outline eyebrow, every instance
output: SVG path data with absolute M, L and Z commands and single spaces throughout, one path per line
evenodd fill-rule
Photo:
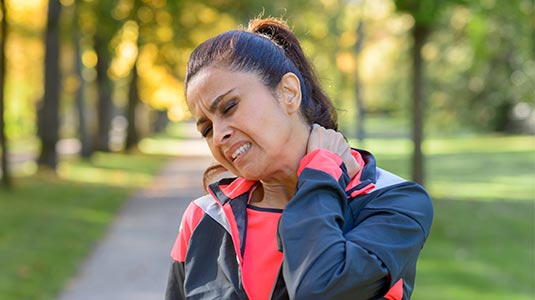
M 219 104 L 223 99 L 223 98 L 235 90 L 233 88 L 231 89 L 215 98 L 215 99 L 210 105 L 208 109 L 208 110 L 210 113 L 214 113 L 216 110 Z M 197 126 L 208 121 L 208 119 L 204 117 L 201 117 L 196 123 Z

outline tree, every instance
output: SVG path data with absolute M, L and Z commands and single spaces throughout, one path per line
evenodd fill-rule
M 128 93 L 127 116 L 128 125 L 125 146 L 126 149 L 130 149 L 138 143 L 140 138 L 137 130 L 136 121 L 136 113 L 137 107 L 140 101 L 139 99 L 138 84 L 138 78 L 139 78 L 136 64 L 134 63 L 133 67 L 131 71 L 131 81 L 129 87 Z
M 109 145 L 109 133 L 111 124 L 113 104 L 112 101 L 112 83 L 107 73 L 110 65 L 110 55 L 108 47 L 111 37 L 105 36 L 103 32 L 99 30 L 96 34 L 94 40 L 95 48 L 98 59 L 97 58 L 96 71 L 96 77 L 98 93 L 98 97 L 97 114 L 98 124 L 96 144 L 96 150 L 104 151 L 106 152 L 110 150 Z
M 2 156 L 1 155 L 2 179 L 2 185 L 9 188 L 11 184 L 10 180 L 10 176 L 8 164 L 8 152 L 7 139 L 5 131 L 5 122 L 4 118 L 5 114 L 4 90 L 6 67 L 6 57 L 5 53 L 6 47 L 5 47 L 7 36 L 7 12 L 4 0 L 0 0 L 0 9 L 2 14 L 1 18 L 0 54 L 0 140 Z
M 127 124 L 127 130 L 125 144 L 125 149 L 132 149 L 139 141 L 140 137 L 137 128 L 137 121 L 136 114 L 137 108 L 140 102 L 138 82 L 139 78 L 137 63 L 139 55 L 139 50 L 142 44 L 141 37 L 141 30 L 139 30 L 141 23 L 138 17 L 138 11 L 142 4 L 140 0 L 135 0 L 131 14 L 131 18 L 138 24 L 138 34 L 136 41 L 136 46 L 138 50 L 138 53 L 132 67 L 131 72 L 130 70 L 131 76 L 128 91 L 128 99 L 126 112 Z
M 411 35 L 413 44 L 411 52 L 412 64 L 412 135 L 413 147 L 412 170 L 412 180 L 423 185 L 425 183 L 424 162 L 424 157 L 422 147 L 424 136 L 425 99 L 424 82 L 424 64 L 421 53 L 422 49 L 432 30 L 438 15 L 448 5 L 459 1 L 403 0 L 394 0 L 397 10 L 410 14 L 414 20 L 414 24 L 411 30 Z
M 81 48 L 80 42 L 82 35 L 79 20 L 79 7 L 75 1 L 72 8 L 72 26 L 71 39 L 73 47 L 75 75 L 77 79 L 78 85 L 76 88 L 75 103 L 77 108 L 79 125 L 78 129 L 81 148 L 80 155 L 84 158 L 90 157 L 93 151 L 86 118 L 87 114 L 87 109 L 84 96 L 86 83 L 82 75 L 83 67 L 81 53 L 82 49 Z
M 44 88 L 44 97 L 38 112 L 38 134 L 41 141 L 41 151 L 38 160 L 39 165 L 55 170 L 57 166 L 58 159 L 56 149 L 56 145 L 59 138 L 59 104 L 61 80 L 59 62 L 60 46 L 59 22 L 61 11 L 61 5 L 59 0 L 50 0 L 48 6 L 48 15 L 45 40 Z
M 356 127 L 357 131 L 357 138 L 362 146 L 366 135 L 365 128 L 365 122 L 366 110 L 363 97 L 363 93 L 362 91 L 363 87 L 360 81 L 359 71 L 357 67 L 354 74 L 355 78 L 355 99 L 357 110 L 357 115 L 358 115 Z M 354 47 L 354 51 L 357 58 L 361 53 L 364 41 L 364 21 L 362 17 L 359 20 L 356 31 L 357 37 L 358 37 Z
M 95 17 L 98 21 L 99 25 L 96 29 L 94 37 L 94 46 L 97 57 L 96 72 L 96 80 L 98 92 L 97 117 L 98 122 L 97 135 L 95 143 L 95 149 L 106 152 L 110 150 L 109 140 L 110 138 L 110 131 L 114 105 L 113 106 L 112 95 L 113 83 L 108 74 L 108 71 L 112 57 L 110 49 L 110 43 L 118 28 L 118 23 L 111 15 L 115 5 L 114 1 L 99 0 L 94 2 Z
M 413 45 L 412 52 L 412 74 L 413 82 L 412 87 L 413 99 L 412 136 L 414 148 L 413 153 L 413 158 L 412 179 L 417 182 L 423 185 L 425 181 L 424 164 L 424 160 L 422 146 L 424 135 L 423 131 L 425 111 L 424 104 L 424 77 L 423 60 L 421 54 L 422 48 L 429 34 L 430 30 L 428 26 L 415 24 L 412 30 Z
M 480 0 L 471 2 L 459 12 L 468 15 L 464 24 L 453 29 L 452 35 L 455 39 L 445 41 L 451 48 L 461 44 L 473 54 L 469 66 L 461 70 L 456 82 L 451 80 L 442 86 L 451 96 L 450 107 L 458 108 L 456 112 L 458 118 L 465 124 L 479 129 L 503 132 L 520 131 L 525 130 L 529 132 L 529 127 L 523 127 L 522 122 L 529 122 L 530 110 L 532 115 L 535 104 L 533 93 L 535 78 L 530 66 L 535 58 L 535 51 L 533 41 L 526 37 L 535 32 L 534 27 L 535 14 L 534 2 L 515 0 L 507 2 L 500 1 L 489 3 Z M 446 63 L 436 68 L 443 67 Z

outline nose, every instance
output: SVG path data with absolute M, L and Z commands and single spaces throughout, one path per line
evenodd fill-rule
M 213 142 L 215 146 L 220 146 L 224 144 L 225 144 L 225 142 L 229 140 L 232 135 L 232 129 L 224 122 L 214 122 L 212 126 L 213 126 L 212 131 L 213 129 Z

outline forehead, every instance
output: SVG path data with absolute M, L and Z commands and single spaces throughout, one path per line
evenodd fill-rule
M 209 67 L 202 70 L 190 79 L 187 87 L 186 98 L 188 106 L 194 117 L 199 111 L 201 107 L 209 107 L 211 103 L 218 97 L 230 91 L 243 92 L 248 89 L 255 88 L 262 88 L 263 84 L 258 74 L 252 72 L 232 71 L 225 68 L 217 67 Z
M 186 96 L 188 100 L 199 100 L 194 98 L 201 96 L 202 97 L 209 97 L 209 94 L 218 92 L 216 90 L 226 87 L 230 83 L 224 78 L 236 76 L 232 72 L 226 69 L 217 67 L 209 67 L 199 71 L 196 75 L 191 78 L 187 86 Z

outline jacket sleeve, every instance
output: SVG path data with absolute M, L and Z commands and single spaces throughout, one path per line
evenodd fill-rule
M 185 275 L 185 269 L 184 265 L 191 235 L 205 213 L 193 202 L 191 202 L 184 212 L 177 237 L 170 254 L 172 261 L 169 272 L 165 300 L 180 300 L 185 299 L 184 285 Z
M 184 283 L 184 262 L 173 261 L 170 267 L 167 285 L 165 297 L 166 300 L 183 300 L 185 299 L 183 283 Z
M 348 205 L 345 188 L 349 180 L 341 158 L 333 153 L 320 149 L 305 155 L 298 172 L 298 181 L 296 193 L 283 212 L 279 225 L 279 238 L 284 255 L 283 276 L 291 299 L 372 299 L 383 296 L 397 281 L 397 275 L 392 273 L 377 252 L 367 245 L 371 244 L 375 247 L 389 249 L 384 252 L 399 251 L 400 257 L 410 252 L 419 252 L 425 238 L 420 224 L 410 217 L 392 210 L 378 210 L 353 228 L 345 228 L 353 216 Z M 400 233 L 410 239 L 409 249 L 401 249 L 396 245 L 399 238 L 391 239 Z M 373 233 L 380 233 L 374 235 L 370 234 L 369 229 L 373 228 Z

